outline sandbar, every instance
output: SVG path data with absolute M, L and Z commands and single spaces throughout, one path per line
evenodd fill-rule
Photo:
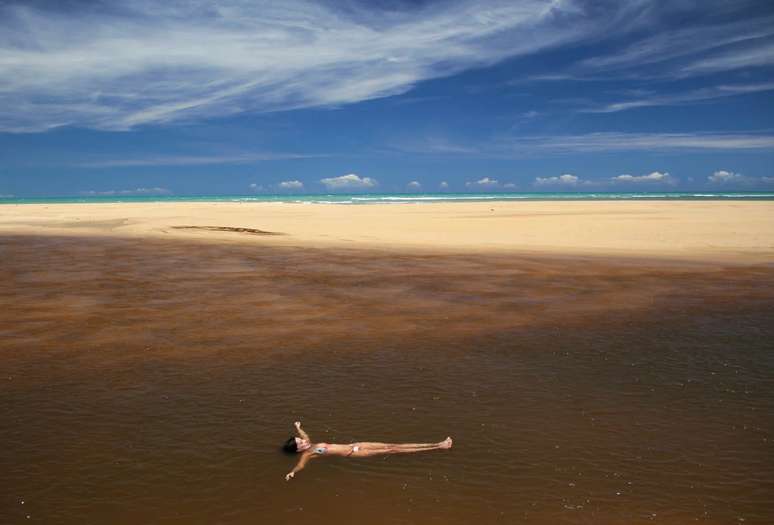
M 606 256 L 660 258 L 764 264 L 774 261 L 774 202 L 708 201 L 695 202 L 633 201 L 542 202 L 492 202 L 352 205 L 238 202 L 24 204 L 0 206 L 0 234 L 176 238 L 201 241 L 244 243 L 268 243 L 273 245 L 468 252 L 507 252 L 531 254 Z

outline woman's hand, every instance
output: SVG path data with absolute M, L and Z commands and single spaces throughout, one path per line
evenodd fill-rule
M 294 472 L 290 472 L 285 476 L 285 480 L 288 481 L 290 481 L 290 479 L 294 478 L 295 474 Z
M 294 424 L 298 434 L 304 439 L 311 441 L 311 439 L 308 435 L 301 427 L 301 422 L 297 420 Z

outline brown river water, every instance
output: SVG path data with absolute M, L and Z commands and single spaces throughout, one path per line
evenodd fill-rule
M 645 261 L 496 255 L 407 253 L 228 244 L 7 236 L 0 239 L 0 523 L 97 524 L 313 523 L 438 524 L 533 523 L 537 524 L 774 523 L 774 269 Z M 283 479 L 296 460 L 279 451 L 297 419 L 319 441 L 427 442 L 453 436 L 453 450 L 365 459 L 326 458 L 314 462 L 289 483 Z

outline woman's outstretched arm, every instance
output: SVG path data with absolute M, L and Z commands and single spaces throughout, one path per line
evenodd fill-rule
M 311 452 L 305 451 L 302 455 L 297 464 L 290 473 L 285 476 L 286 481 L 288 481 L 294 477 L 296 473 L 300 471 L 305 467 L 311 456 Z
M 307 433 L 301 428 L 301 423 L 297 420 L 294 424 L 297 431 L 300 437 L 307 440 L 311 443 L 311 439 Z

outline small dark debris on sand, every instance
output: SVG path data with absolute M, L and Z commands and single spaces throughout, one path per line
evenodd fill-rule
M 276 232 L 271 232 L 252 228 L 236 227 L 214 226 L 172 226 L 173 229 L 190 229 L 195 230 L 218 231 L 241 233 L 245 233 L 255 235 L 283 235 L 282 233 Z

